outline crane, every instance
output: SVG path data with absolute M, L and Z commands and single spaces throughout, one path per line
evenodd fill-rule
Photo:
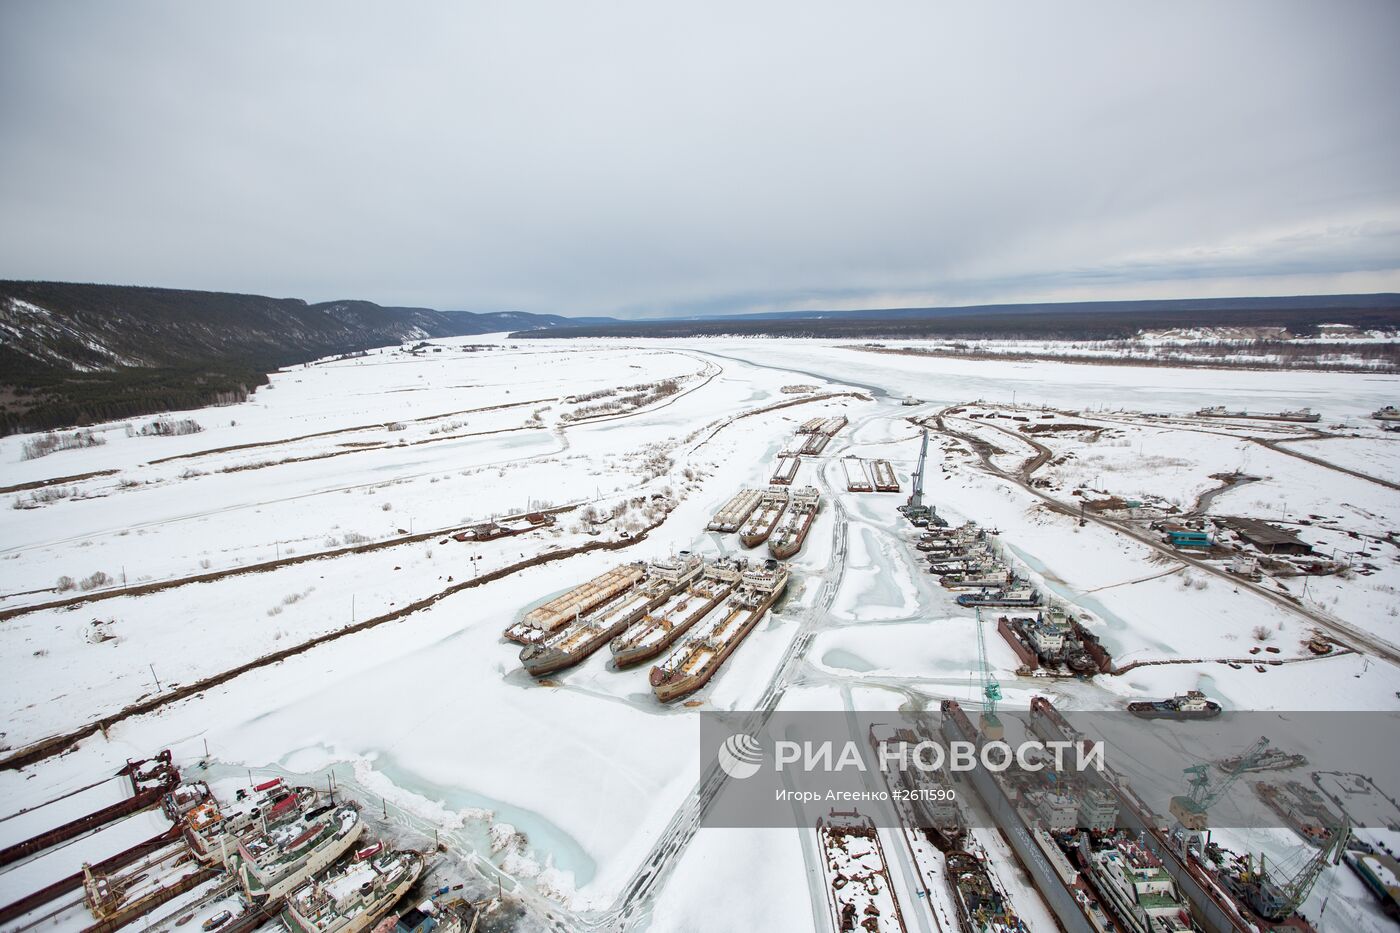
M 923 428 L 920 452 L 916 469 L 912 478 L 912 489 L 906 507 L 907 511 L 919 509 L 923 507 L 922 497 L 923 493 L 924 473 L 926 464 L 928 441 L 928 428 Z
M 897 508 L 913 525 L 922 527 L 934 522 L 940 523 L 934 511 L 923 503 L 923 483 L 927 457 L 928 437 L 928 429 L 923 427 L 921 447 L 917 466 L 912 477 L 912 489 L 907 502 Z
M 1004 733 L 996 711 L 997 704 L 1002 698 L 1001 686 L 992 671 L 987 659 L 982 614 L 979 608 L 976 613 L 979 666 L 982 698 L 982 714 L 980 718 L 980 726 L 982 734 L 989 740 L 1000 740 Z
M 1240 756 L 1238 767 L 1218 783 L 1212 784 L 1209 774 L 1209 765 L 1201 764 L 1182 769 L 1188 777 L 1189 790 L 1187 794 L 1175 796 L 1170 800 L 1170 811 L 1177 821 L 1177 832 L 1182 838 L 1185 852 L 1202 851 L 1208 830 L 1207 809 L 1222 797 L 1228 790 L 1264 753 L 1270 744 L 1266 737 L 1261 737 Z
M 1276 869 L 1271 871 L 1265 866 L 1265 856 L 1261 853 L 1256 860 L 1247 854 L 1238 879 L 1245 899 L 1251 908 L 1262 917 L 1272 922 L 1284 921 L 1302 906 L 1325 867 L 1337 864 L 1345 852 L 1351 836 L 1351 827 L 1344 815 L 1337 826 L 1330 828 L 1330 837 L 1291 878 Z

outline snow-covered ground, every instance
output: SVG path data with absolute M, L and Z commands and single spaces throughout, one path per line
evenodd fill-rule
M 5 746 L 14 749 L 351 624 L 428 601 L 421 610 L 254 669 L 158 710 L 113 724 L 70 753 L 0 775 L 0 813 L 9 814 L 101 779 L 130 757 L 173 748 L 178 760 L 201 758 L 206 741 L 216 769 L 297 774 L 324 784 L 328 768 L 501 871 L 536 917 L 655 930 L 810 929 L 826 922 L 809 829 L 673 833 L 698 788 L 698 708 L 893 708 L 977 696 L 978 649 L 974 618 L 924 568 L 894 507 L 906 496 L 920 441 L 910 418 L 980 399 L 997 406 L 1051 406 L 1096 431 L 1034 434 L 1052 453 L 1043 493 L 1068 504 L 1079 487 L 1126 498 L 1151 498 L 1186 510 L 1237 467 L 1260 479 L 1213 497 L 1208 511 L 1312 522 L 1301 534 L 1328 554 L 1336 547 L 1377 568 L 1349 577 L 1310 578 L 1307 603 L 1392 643 L 1398 643 L 1395 546 L 1376 541 L 1400 525 L 1400 492 L 1248 439 L 1293 438 L 1292 427 L 1203 424 L 1184 416 L 1207 404 L 1268 410 L 1310 406 L 1350 436 L 1283 445 L 1385 479 L 1400 475 L 1400 449 L 1365 417 L 1400 396 L 1400 377 L 1125 367 L 864 354 L 829 342 L 728 340 L 602 342 L 472 338 L 495 349 L 461 350 L 462 340 L 436 340 L 426 352 L 381 351 L 277 373 L 247 404 L 175 415 L 199 421 L 204 432 L 176 437 L 129 436 L 121 424 L 98 429 L 108 443 L 21 460 L 22 438 L 0 439 L 0 643 Z M 949 520 L 976 519 L 1039 587 L 1079 607 L 1116 660 L 1201 660 L 1139 667 L 1091 683 L 1016 677 L 1017 659 L 1000 637 L 987 638 L 988 663 L 997 671 L 1008 704 L 1047 694 L 1065 709 L 1113 709 L 1131 697 L 1202 688 L 1232 709 L 1396 709 L 1400 670 L 1381 658 L 1350 654 L 1257 669 L 1217 662 L 1240 657 L 1264 627 L 1281 658 L 1304 658 L 1311 625 L 1297 613 L 1096 524 L 1082 525 L 942 438 L 931 444 L 926 496 Z M 709 555 L 744 552 L 736 537 L 703 530 L 712 512 L 741 486 L 763 486 L 795 427 L 808 418 L 844 414 L 851 421 L 819 457 L 804 457 L 794 486 L 817 485 L 825 498 L 785 597 L 691 705 L 660 706 L 652 696 L 645 668 L 613 671 L 602 654 L 537 684 L 500 632 L 529 608 L 620 561 L 659 557 L 684 548 Z M 572 505 L 552 527 L 489 542 L 456 542 L 449 533 L 493 516 Z M 578 421 L 579 395 L 675 379 L 679 391 L 637 409 Z M 1012 474 L 1036 448 L 1015 436 L 1017 422 L 953 417 L 949 424 L 997 446 L 996 464 Z M 665 515 L 644 540 L 523 569 L 434 599 L 472 578 L 546 552 L 594 541 L 619 541 Z M 886 458 L 895 466 L 904 494 L 848 493 L 840 457 Z M 917 871 L 891 835 L 885 849 L 904 895 Z M 64 605 L 46 604 L 204 575 L 208 580 Z M 807 401 L 783 387 L 852 394 Z M 616 515 L 593 528 L 583 508 Z M 653 495 L 675 504 L 668 515 L 651 506 Z

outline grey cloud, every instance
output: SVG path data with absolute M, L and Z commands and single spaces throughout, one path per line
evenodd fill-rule
M 1358 282 L 1400 289 L 1400 109 L 1395 102 L 1400 5 L 1379 1 L 972 5 L 924 3 L 119 4 L 7 4 L 0 8 L 0 276 L 139 283 L 456 308 L 635 314 L 719 312 L 788 307 L 1079 297 L 1343 290 Z

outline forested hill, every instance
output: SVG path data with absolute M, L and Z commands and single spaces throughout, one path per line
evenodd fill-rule
M 308 302 L 252 295 L 153 288 L 43 282 L 0 281 L 0 434 L 49 429 L 216 403 L 237 397 L 267 382 L 268 371 L 328 355 L 353 352 L 413 339 L 547 328 L 586 320 L 512 312 L 478 313 L 381 306 L 367 301 Z
M 1284 328 L 1297 335 L 1315 334 L 1322 323 L 1347 324 L 1364 330 L 1400 328 L 1400 294 L 1378 294 L 1013 304 L 844 311 L 787 311 L 690 318 L 671 318 L 590 323 L 575 320 L 547 334 L 536 332 L 513 334 L 519 337 L 628 337 L 766 336 L 854 339 L 980 338 L 1085 340 L 1130 338 L 1145 330 L 1209 328 Z

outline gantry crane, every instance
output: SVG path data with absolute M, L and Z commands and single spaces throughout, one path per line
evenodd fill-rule
M 1209 774 L 1209 767 L 1206 763 L 1185 768 L 1190 789 L 1186 795 L 1174 796 L 1170 802 L 1170 811 L 1178 823 L 1176 834 L 1180 837 L 1183 850 L 1188 853 L 1195 851 L 1198 855 L 1203 852 L 1209 829 L 1207 809 L 1223 796 L 1228 790 L 1263 754 L 1268 747 L 1269 740 L 1262 736 L 1240 756 L 1239 767 L 1217 783 L 1212 784 Z

